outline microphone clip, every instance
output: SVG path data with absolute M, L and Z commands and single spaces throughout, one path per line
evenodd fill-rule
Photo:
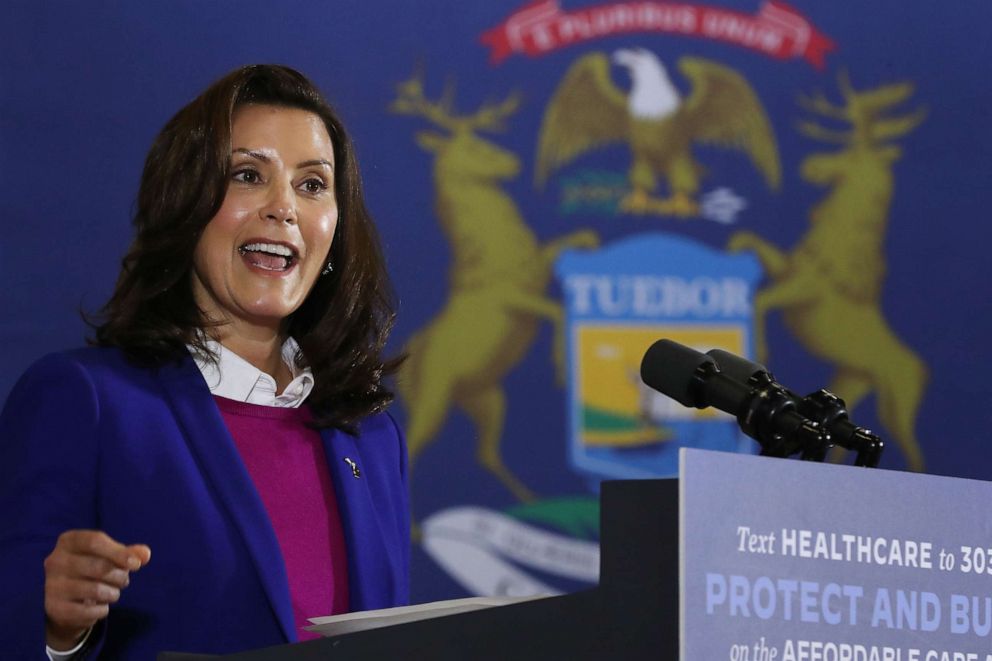
M 738 423 L 744 433 L 758 441 L 761 446 L 760 455 L 785 458 L 799 453 L 802 460 L 822 461 L 831 446 L 830 434 L 820 422 L 805 415 L 790 392 L 772 379 L 766 371 L 753 374 L 747 383 L 751 391 L 738 418 Z
M 856 453 L 855 466 L 876 467 L 879 463 L 884 446 L 882 439 L 867 429 L 855 426 L 849 421 L 845 401 L 825 389 L 821 389 L 799 400 L 799 410 L 805 417 L 819 422 L 825 429 L 830 430 L 830 447 L 836 445 Z M 822 461 L 826 454 L 826 448 L 823 455 L 817 460 Z

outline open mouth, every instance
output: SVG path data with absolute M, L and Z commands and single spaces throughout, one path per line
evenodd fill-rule
M 249 265 L 267 271 L 286 271 L 293 267 L 299 258 L 295 249 L 283 244 L 255 242 L 245 244 L 238 248 L 238 252 Z

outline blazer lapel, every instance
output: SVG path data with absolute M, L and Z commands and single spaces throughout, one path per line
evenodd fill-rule
M 367 480 L 361 472 L 365 470 L 360 447 L 355 437 L 335 429 L 324 429 L 321 433 L 326 456 L 333 481 L 348 553 L 349 599 L 351 611 L 365 610 L 383 607 L 382 600 L 383 587 L 376 578 L 390 575 L 389 559 Z M 356 479 L 356 468 L 359 474 Z
M 288 642 L 295 642 L 297 638 L 285 566 L 277 539 L 266 510 L 233 442 L 221 415 L 200 372 L 191 358 L 186 357 L 180 365 L 163 367 L 160 372 L 166 396 L 175 414 L 177 422 L 191 450 L 196 457 L 206 478 L 242 536 L 274 613 Z

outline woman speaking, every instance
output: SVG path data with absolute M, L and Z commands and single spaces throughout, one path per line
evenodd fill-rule
M 408 597 L 409 521 L 403 435 L 383 409 L 393 398 L 382 382 L 398 365 L 381 355 L 393 318 L 388 280 L 348 135 L 329 106 L 306 77 L 284 66 L 247 66 L 224 77 L 176 114 L 157 136 L 146 160 L 135 213 L 136 238 L 125 257 L 115 290 L 96 325 L 94 347 L 49 355 L 32 366 L 15 385 L 0 419 L 0 657 L 65 659 L 150 659 L 163 650 L 224 653 L 300 640 L 309 617 L 404 604 Z

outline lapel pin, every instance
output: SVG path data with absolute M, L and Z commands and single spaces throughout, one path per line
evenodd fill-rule
M 343 461 L 348 464 L 352 471 L 353 475 L 356 479 L 361 477 L 361 472 L 357 464 L 352 459 L 348 457 L 344 457 Z

